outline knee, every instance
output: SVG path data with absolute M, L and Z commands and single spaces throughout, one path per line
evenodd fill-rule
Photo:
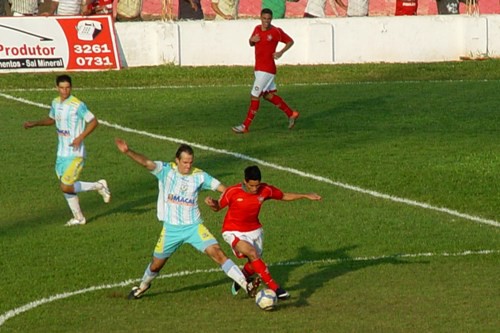
M 221 265 L 225 262 L 228 258 L 222 250 L 219 245 L 214 245 L 210 247 L 209 247 L 206 252 L 214 261 Z
M 166 262 L 166 260 L 153 260 L 150 264 L 149 268 L 151 272 L 158 273 L 163 267 Z
M 70 194 L 75 193 L 73 185 L 69 185 L 61 183 L 60 184 L 60 188 L 63 193 L 65 193 Z
M 268 93 L 264 94 L 263 98 L 268 101 L 270 101 L 273 97 L 274 95 L 271 93 Z
M 259 255 L 255 249 L 250 249 L 252 250 L 248 251 L 246 255 L 250 261 L 252 261 L 256 260 L 260 258 Z

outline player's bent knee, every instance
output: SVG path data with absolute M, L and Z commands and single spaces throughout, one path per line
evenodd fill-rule
M 60 186 L 61 191 L 68 194 L 73 194 L 75 193 L 74 186 L 72 185 L 68 185 L 61 183 Z
M 205 250 L 206 254 L 210 256 L 214 261 L 220 264 L 223 264 L 228 258 L 222 250 L 219 245 L 211 245 Z

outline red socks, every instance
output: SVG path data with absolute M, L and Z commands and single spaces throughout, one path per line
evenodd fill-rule
M 256 273 L 259 275 L 269 288 L 275 290 L 280 287 L 279 286 L 272 278 L 266 265 L 263 261 L 261 258 L 251 262 L 251 263 Z
M 242 271 L 245 276 L 245 277 L 249 277 L 255 274 L 255 271 L 251 263 L 249 262 L 247 262 L 244 266 Z
M 259 108 L 260 104 L 260 100 L 253 100 L 252 98 L 245 122 L 244 120 L 243 125 L 245 125 L 246 129 L 248 129 L 256 114 Z
M 273 96 L 269 101 L 276 106 L 286 114 L 288 118 L 289 117 L 292 116 L 293 112 L 293 111 L 285 102 L 282 98 L 277 95 L 273 94 Z

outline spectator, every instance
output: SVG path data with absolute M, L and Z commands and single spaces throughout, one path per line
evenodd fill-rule
M 131 20 L 139 18 L 141 14 L 142 0 L 120 0 L 116 6 L 117 16 L 118 20 Z M 170 5 L 166 8 L 171 8 Z M 171 20 L 171 14 L 170 17 Z
M 59 15 L 81 15 L 82 8 L 85 4 L 85 0 L 51 0 L 50 9 L 46 12 L 40 14 L 44 16 Z
M 308 0 L 306 6 L 304 14 L 304 18 L 322 18 L 326 17 L 325 11 L 326 5 L 327 0 Z M 342 9 L 347 10 L 347 6 L 340 0 L 328 0 L 329 5 L 336 16 L 338 16 L 338 12 L 336 6 L 339 5 Z
M 436 0 L 437 6 L 438 14 L 445 15 L 456 14 L 460 14 L 459 9 L 460 2 L 465 3 L 466 3 L 466 0 Z M 477 5 L 477 1 L 473 0 L 471 1 L 470 2 L 472 8 L 472 6 L 476 7 Z M 470 12 L 470 8 L 468 8 L 468 12 Z
M 286 10 L 286 3 L 287 1 L 292 2 L 297 2 L 300 0 L 263 0 L 262 3 L 262 9 L 266 8 L 270 9 L 273 13 L 273 19 L 277 19 L 286 17 L 285 16 Z
M 112 15 L 113 21 L 115 21 L 117 13 L 117 6 L 118 0 L 86 0 L 84 6 L 83 15 Z
M 38 15 L 38 8 L 41 3 L 43 3 L 43 0 L 10 0 L 12 17 L 13 16 L 34 16 Z
M 348 0 L 347 11 L 347 16 L 350 17 L 359 17 L 368 16 L 369 6 L 369 0 Z
M 7 7 L 7 0 L 0 0 L 0 16 L 7 16 L 6 5 Z
M 226 20 L 237 19 L 238 13 L 239 0 L 211 0 L 211 8 L 216 14 L 215 20 Z
M 419 0 L 396 0 L 396 7 L 395 16 L 400 16 L 417 15 L 418 1 Z
M 178 17 L 179 20 L 204 20 L 204 15 L 200 0 L 179 0 Z

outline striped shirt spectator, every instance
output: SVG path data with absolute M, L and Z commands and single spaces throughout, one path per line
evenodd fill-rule
M 11 6 L 11 11 L 13 16 L 34 16 L 38 14 L 38 8 L 41 3 L 43 3 L 43 0 L 10 0 Z
M 52 0 L 50 10 L 42 15 L 46 16 L 53 15 L 81 15 L 82 7 L 85 3 L 85 0 Z

